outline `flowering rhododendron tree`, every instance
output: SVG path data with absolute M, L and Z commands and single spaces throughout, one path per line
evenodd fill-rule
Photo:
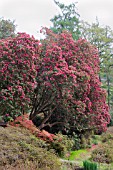
M 108 107 L 106 103 L 106 96 L 105 91 L 101 89 L 101 85 L 98 77 L 99 69 L 99 60 L 98 53 L 97 49 L 85 40 L 80 38 L 78 41 L 74 41 L 71 35 L 66 32 L 59 34 L 55 34 L 48 29 L 44 29 L 46 37 L 41 43 L 28 35 L 24 33 L 20 34 L 16 37 L 3 40 L 0 40 L 0 113 L 4 115 L 6 114 L 10 116 L 18 115 L 20 113 L 30 110 L 30 121 L 36 122 L 37 114 L 40 121 L 38 125 L 40 129 L 50 127 L 54 131 L 57 129 L 63 131 L 68 131 L 72 132 L 81 131 L 85 129 L 92 129 L 96 128 L 102 131 L 105 130 L 110 119 L 110 116 L 108 112 Z
M 23 111 L 29 108 L 31 94 L 33 93 L 36 83 L 36 61 L 38 61 L 39 51 L 39 41 L 36 40 L 28 35 L 24 33 L 19 33 L 16 38 L 11 38 L 0 40 L 0 114 L 4 115 L 8 114 L 12 116 L 19 114 Z
M 53 128 L 57 125 L 58 130 L 64 129 L 72 131 L 80 131 L 84 129 L 92 129 L 96 128 L 102 131 L 105 130 L 110 120 L 110 116 L 108 112 L 108 107 L 106 103 L 106 96 L 105 91 L 101 89 L 101 85 L 98 77 L 99 69 L 99 58 L 97 49 L 92 45 L 83 39 L 79 39 L 78 41 L 74 41 L 71 35 L 66 32 L 59 34 L 55 34 L 47 28 L 42 31 L 46 34 L 46 38 L 42 42 L 40 57 L 40 61 L 38 62 L 37 73 L 37 88 L 36 86 L 34 97 L 32 101 L 33 103 L 33 107 L 30 115 L 30 119 L 35 120 L 36 115 L 43 112 L 43 119 L 39 127 L 41 128 L 48 127 Z

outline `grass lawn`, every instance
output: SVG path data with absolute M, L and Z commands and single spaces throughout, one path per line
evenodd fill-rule
M 90 151 L 86 149 L 79 149 L 81 150 L 73 151 L 72 151 L 68 160 L 73 161 L 75 161 L 77 164 L 78 165 L 81 167 L 83 166 L 83 161 L 86 160 L 90 159 L 91 151 Z M 113 162 L 112 164 L 98 163 L 97 162 L 98 166 L 98 170 L 113 170 Z
M 87 156 L 89 155 L 87 150 L 85 149 L 80 149 L 82 150 L 72 151 L 70 154 L 69 160 L 80 160 L 84 158 L 84 156 L 88 155 Z

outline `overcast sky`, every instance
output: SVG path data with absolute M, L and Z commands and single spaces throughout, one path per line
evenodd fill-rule
M 6 19 L 15 20 L 15 22 L 17 26 L 17 31 L 21 32 L 25 32 L 35 36 L 36 38 L 40 36 L 39 35 L 37 32 L 40 30 L 41 26 L 45 26 L 49 27 L 51 24 L 50 20 L 56 13 L 57 15 L 59 11 L 55 4 L 53 0 L 0 0 L 0 17 L 4 17 Z M 59 0 L 59 2 L 63 2 L 65 4 L 69 4 L 72 2 L 78 2 L 77 5 L 78 12 L 80 15 L 80 19 L 82 19 L 90 23 L 95 22 L 97 16 L 99 20 L 101 25 L 109 25 L 113 30 L 113 0 Z

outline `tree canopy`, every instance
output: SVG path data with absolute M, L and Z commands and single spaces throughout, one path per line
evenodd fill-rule
M 73 3 L 69 5 L 68 6 L 63 4 L 64 3 L 57 2 L 59 1 L 54 0 L 55 4 L 57 5 L 60 10 L 60 13 L 59 14 L 54 16 L 51 20 L 51 21 L 53 24 L 53 25 L 50 29 L 55 33 L 60 33 L 65 30 L 69 31 L 72 35 L 73 39 L 78 39 L 80 35 L 79 26 L 79 14 L 75 11 L 77 11 L 75 3 Z
M 8 20 L 1 18 L 0 19 L 0 39 L 2 39 L 10 37 L 14 37 L 15 35 L 15 31 L 16 27 L 15 22 L 8 19 Z

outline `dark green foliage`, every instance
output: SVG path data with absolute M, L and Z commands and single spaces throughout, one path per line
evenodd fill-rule
M 84 170 L 98 170 L 98 168 L 97 163 L 91 162 L 86 160 L 86 161 L 83 162 Z
M 111 107 L 110 112 L 111 117 L 109 126 L 113 126 L 113 103 L 112 105 L 113 101 L 113 96 L 111 99 L 111 105 L 112 103 Z M 113 94 L 113 90 L 112 93 L 110 94 Z
M 74 142 L 73 150 L 77 150 L 80 149 L 81 145 L 80 147 L 80 139 L 78 135 L 73 132 L 73 134 L 72 138 Z
M 99 135 L 92 135 L 92 136 L 91 140 L 92 144 L 97 145 L 100 139 Z
M 85 132 L 81 134 L 80 139 L 81 144 L 80 147 L 83 148 L 91 148 L 92 141 L 92 137 L 91 139 L 93 131 L 91 130 L 86 129 L 88 130 L 84 131 Z

